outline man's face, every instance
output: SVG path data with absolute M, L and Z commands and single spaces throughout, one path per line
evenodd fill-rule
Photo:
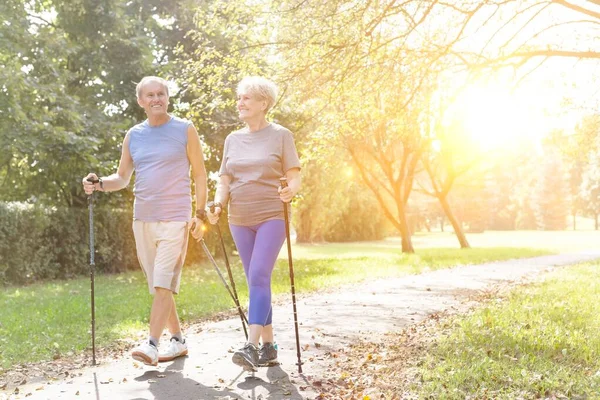
M 160 116 L 168 113 L 167 112 L 169 101 L 169 97 L 166 88 L 159 82 L 151 81 L 143 85 L 141 89 L 140 97 L 138 99 L 138 103 L 145 111 L 148 117 L 153 116 Z

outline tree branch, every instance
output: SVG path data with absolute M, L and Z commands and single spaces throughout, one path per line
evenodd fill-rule
M 553 3 L 558 4 L 564 7 L 568 8 L 577 12 L 591 16 L 595 18 L 600 19 L 600 13 L 590 10 L 581 6 L 576 5 L 563 0 L 552 0 Z M 600 1 L 595 0 L 591 0 L 595 4 L 599 4 L 600 2 Z

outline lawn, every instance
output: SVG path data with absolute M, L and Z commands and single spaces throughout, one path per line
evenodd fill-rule
M 498 239 L 499 246 L 461 250 L 444 235 L 445 245 L 455 248 L 437 248 L 425 245 L 428 237 L 421 235 L 414 239 L 419 244 L 415 255 L 405 255 L 399 252 L 399 243 L 396 239 L 374 242 L 316 245 L 296 245 L 293 250 L 297 292 L 305 293 L 379 277 L 398 276 L 460 265 L 540 255 L 555 252 L 552 248 L 501 247 L 507 243 Z M 90 347 L 89 278 L 84 277 L 79 279 L 41 283 L 23 287 L 4 288 L 0 295 L 0 367 L 7 369 L 17 363 L 42 361 L 79 353 Z M 110 347 L 118 339 L 135 339 L 145 335 L 151 298 L 147 291 L 144 277 L 139 271 L 125 274 L 98 276 L 96 282 L 96 302 L 97 346 Z M 224 311 L 233 314 L 232 302 L 210 264 L 203 264 L 185 268 L 181 292 L 177 299 L 180 316 L 185 322 L 196 322 Z M 273 277 L 273 291 L 275 295 L 289 293 L 289 281 L 287 261 L 283 256 L 279 261 Z M 239 259 L 235 257 L 232 261 L 239 294 L 243 305 L 247 302 L 247 291 Z M 432 234 L 431 243 L 440 243 L 440 234 Z
M 416 364 L 421 366 L 413 390 L 421 398 L 470 399 L 540 399 L 544 398 L 595 399 L 600 398 L 600 315 L 597 310 L 600 296 L 600 263 L 596 262 L 565 268 L 550 274 L 543 283 L 521 287 L 512 291 L 508 297 L 487 302 L 469 315 L 456 317 L 443 323 L 437 331 L 438 339 L 430 346 L 421 351 L 423 358 Z

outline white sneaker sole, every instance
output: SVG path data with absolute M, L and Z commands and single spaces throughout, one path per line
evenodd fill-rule
M 166 362 L 171 361 L 179 357 L 185 356 L 188 354 L 188 350 L 187 349 L 183 351 L 182 352 L 175 355 L 169 356 L 165 355 L 161 356 L 159 354 L 158 361 L 159 362 Z
M 158 360 L 154 361 L 146 354 L 142 352 L 138 351 L 134 351 L 133 353 L 132 351 L 132 358 L 145 364 L 145 365 L 156 366 L 158 365 Z

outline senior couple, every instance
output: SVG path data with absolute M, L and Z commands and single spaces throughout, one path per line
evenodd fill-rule
M 214 225 L 218 220 L 223 207 L 228 207 L 229 226 L 243 265 L 249 290 L 248 341 L 233 354 L 232 361 L 250 372 L 258 367 L 278 364 L 272 324 L 271 279 L 277 256 L 285 239 L 285 226 L 282 202 L 290 202 L 301 187 L 300 164 L 292 133 L 282 126 L 265 118 L 277 99 L 277 86 L 263 77 L 247 77 L 240 82 L 237 89 L 237 110 L 244 127 L 229 134 L 225 141 L 214 202 L 217 206 L 213 212 L 205 210 L 207 197 L 206 174 L 202 148 L 196 128 L 191 122 L 168 113 L 169 91 L 166 80 L 150 75 L 143 78 L 136 86 L 137 103 L 145 110 L 147 119 L 131 128 L 124 138 L 120 160 L 116 174 L 100 177 L 90 172 L 82 181 L 86 195 L 96 191 L 116 191 L 127 187 L 135 170 L 133 228 L 138 258 L 147 280 L 149 291 L 153 295 L 148 339 L 132 350 L 132 357 L 150 366 L 188 354 L 188 345 L 182 333 L 174 296 L 179 290 L 189 233 L 198 241 L 203 237 L 202 223 L 207 219 Z M 170 341 L 159 346 L 159 340 L 165 328 L 171 333 Z M 192 212 L 191 185 L 195 183 L 196 211 Z M 283 188 L 279 185 L 282 177 L 287 177 L 288 186 Z

